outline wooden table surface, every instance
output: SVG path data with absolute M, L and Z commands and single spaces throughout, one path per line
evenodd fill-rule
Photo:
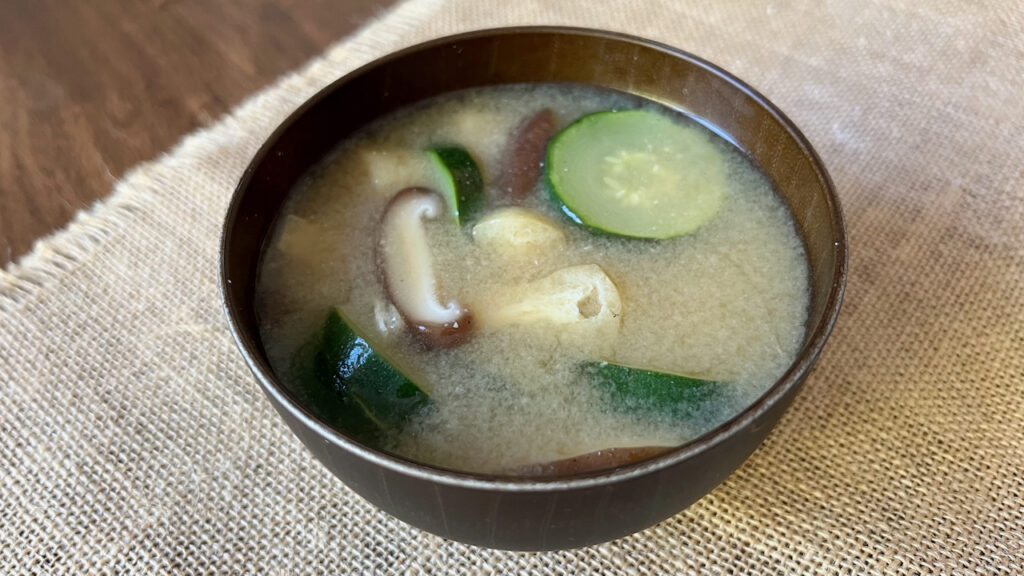
M 85 3 L 56 0 L 0 0 L 0 267 L 29 251 L 34 240 L 65 225 L 76 213 L 109 193 L 115 180 L 136 163 L 154 158 L 188 133 L 217 119 L 248 95 L 308 60 L 391 4 L 394 0 L 233 0 L 91 0 Z

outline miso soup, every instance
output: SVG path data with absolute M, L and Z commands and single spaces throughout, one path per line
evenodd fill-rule
M 624 463 L 694 439 L 737 414 L 766 391 L 791 364 L 803 340 L 810 293 L 806 257 L 792 218 L 768 179 L 742 151 L 686 115 L 630 95 L 574 85 L 512 85 L 454 93 L 413 106 L 376 121 L 348 139 L 296 186 L 279 218 L 261 264 L 256 300 L 264 346 L 277 375 L 311 410 L 346 434 L 376 447 L 427 464 L 469 472 L 525 474 L 576 471 Z

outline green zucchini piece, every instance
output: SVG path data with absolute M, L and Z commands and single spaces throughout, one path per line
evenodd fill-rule
M 374 350 L 365 339 L 356 334 L 339 310 L 331 308 L 320 331 L 298 351 L 293 361 L 292 372 L 300 387 L 299 394 L 307 405 L 323 419 L 357 439 L 372 445 L 380 445 L 399 430 L 407 421 L 430 402 L 429 396 L 386 359 Z
M 459 226 L 474 219 L 484 207 L 484 186 L 481 172 L 477 164 L 468 151 L 462 147 L 434 147 L 426 151 L 436 171 L 442 196 L 445 200 L 449 211 Z
M 718 390 L 718 383 L 711 381 L 679 375 L 670 374 L 605 362 L 588 362 L 581 365 L 581 371 L 589 382 L 605 392 L 616 408 L 629 412 L 652 412 L 670 415 L 677 418 L 685 418 L 693 416 L 705 403 L 715 397 Z
M 547 150 L 546 173 L 552 194 L 561 205 L 563 212 L 576 222 L 600 231 L 628 237 L 660 239 L 669 238 L 693 232 L 713 218 L 720 208 L 726 190 L 725 159 L 709 135 L 701 128 L 685 125 L 657 112 L 637 109 L 599 112 L 580 118 L 555 136 Z

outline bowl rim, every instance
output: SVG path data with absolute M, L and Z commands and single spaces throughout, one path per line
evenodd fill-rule
M 571 26 L 516 26 L 483 29 L 435 38 L 394 51 L 355 68 L 321 89 L 288 115 L 264 142 L 248 164 L 232 194 L 224 219 L 220 247 L 219 280 L 222 307 L 231 333 L 248 366 L 266 394 L 305 426 L 336 446 L 371 463 L 411 477 L 469 489 L 543 493 L 606 486 L 671 467 L 709 450 L 750 425 L 803 381 L 821 353 L 840 311 L 848 272 L 847 234 L 841 206 L 833 183 L 822 160 L 801 131 L 779 108 L 754 88 L 728 71 L 696 55 L 660 42 L 620 32 Z M 323 422 L 294 398 L 276 378 L 272 369 L 257 351 L 262 349 L 256 338 L 242 331 L 237 305 L 230 295 L 229 259 L 230 241 L 242 200 L 256 170 L 282 136 L 303 114 L 341 86 L 366 72 L 411 54 L 466 40 L 514 35 L 525 33 L 593 37 L 632 44 L 660 51 L 698 66 L 726 81 L 755 101 L 783 125 L 810 161 L 825 192 L 832 226 L 837 238 L 833 246 L 835 265 L 822 319 L 811 330 L 809 336 L 786 371 L 759 397 L 733 417 L 691 441 L 675 447 L 660 455 L 629 465 L 584 474 L 535 477 L 466 472 L 435 466 L 364 446 Z

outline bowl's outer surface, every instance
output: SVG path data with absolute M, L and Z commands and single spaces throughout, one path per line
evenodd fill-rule
M 798 129 L 766 99 L 731 75 L 693 56 L 656 43 L 612 33 L 567 28 L 519 28 L 477 32 L 430 42 L 387 56 L 336 81 L 300 108 L 273 134 L 246 170 L 229 208 L 223 236 L 221 281 L 226 313 L 239 347 L 272 404 L 312 453 L 351 488 L 378 507 L 415 526 L 454 540 L 498 548 L 533 550 L 569 548 L 610 540 L 646 528 L 680 511 L 712 489 L 743 462 L 764 439 L 792 399 L 819 354 L 838 314 L 846 277 L 846 237 L 840 208 L 825 168 Z M 751 407 L 706 436 L 654 459 L 613 471 L 572 478 L 536 480 L 466 474 L 432 468 L 365 448 L 316 420 L 275 377 L 261 345 L 252 298 L 264 240 L 294 182 L 348 134 L 380 116 L 417 101 L 451 91 L 480 86 L 521 82 L 576 82 L 617 89 L 649 98 L 694 116 L 747 152 L 768 174 L 793 213 L 810 261 L 812 294 L 805 341 L 796 361 L 777 383 Z

